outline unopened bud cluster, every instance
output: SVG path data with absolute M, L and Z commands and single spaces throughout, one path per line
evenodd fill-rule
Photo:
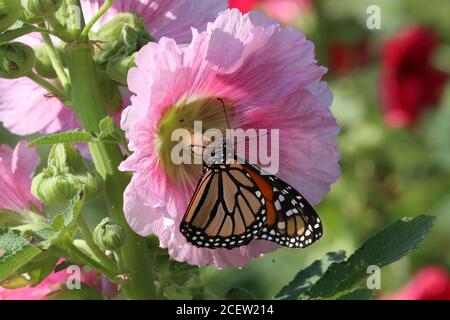
M 89 200 L 96 196 L 99 192 L 101 188 L 101 180 L 95 171 L 87 168 L 81 155 L 77 149 L 70 144 L 57 144 L 52 147 L 49 157 L 47 166 L 41 173 L 34 177 L 32 184 L 32 192 L 34 196 L 46 204 L 57 204 L 66 203 L 82 191 L 84 195 L 84 199 Z

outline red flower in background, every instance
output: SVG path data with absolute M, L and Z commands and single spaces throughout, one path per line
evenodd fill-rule
M 313 10 L 313 4 L 311 0 L 263 0 L 261 6 L 261 10 L 271 17 L 283 23 L 288 24 L 292 23 L 308 12 Z
M 438 70 L 431 65 L 431 59 L 439 42 L 435 34 L 429 30 L 424 29 L 420 27 L 410 27 L 405 30 L 396 37 L 388 42 L 383 49 L 382 56 L 381 85 L 381 97 L 383 106 L 385 110 L 385 118 L 388 124 L 394 128 L 398 128 L 412 125 L 418 121 L 425 110 L 429 107 L 436 106 L 440 99 L 444 85 L 448 79 L 448 74 Z
M 344 75 L 353 70 L 366 66 L 370 61 L 370 52 L 369 41 L 364 40 L 353 44 L 344 43 L 339 41 L 334 41 L 330 42 L 327 46 L 327 53 L 329 60 L 330 71 L 336 74 L 340 75 Z
M 450 300 L 450 275 L 444 268 L 437 266 L 431 266 L 421 269 L 406 286 L 398 292 L 391 296 L 384 297 L 384 299 L 395 300 Z
M 229 0 L 229 7 L 232 8 L 238 8 L 242 13 L 246 13 L 252 10 L 256 5 L 257 4 L 263 0 Z
M 283 23 L 288 24 L 293 22 L 303 14 L 307 11 L 312 10 L 312 4 L 311 0 L 229 0 L 229 8 L 238 8 L 242 13 L 246 13 L 254 9 L 259 9 L 264 12 L 269 16 Z

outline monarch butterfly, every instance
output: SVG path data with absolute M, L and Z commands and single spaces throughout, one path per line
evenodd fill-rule
M 232 249 L 246 244 L 255 239 L 259 239 L 276 242 L 280 245 L 292 248 L 304 248 L 319 240 L 323 233 L 321 220 L 314 209 L 301 194 L 285 182 L 273 175 L 268 175 L 258 167 L 246 161 L 240 161 L 225 142 L 222 147 L 212 152 L 210 157 L 207 161 L 203 160 L 203 175 L 198 184 L 180 226 L 180 231 L 190 243 L 198 247 Z M 202 156 L 206 147 L 202 145 Z M 224 102 L 219 99 L 222 103 L 225 112 Z

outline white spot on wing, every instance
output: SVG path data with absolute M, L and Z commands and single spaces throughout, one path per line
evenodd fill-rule
M 277 199 L 274 203 L 276 210 L 281 210 L 281 206 L 279 201 Z

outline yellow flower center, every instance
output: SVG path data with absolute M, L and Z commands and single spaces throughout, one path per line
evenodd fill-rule
M 201 165 L 191 164 L 175 164 L 172 158 L 172 149 L 181 142 L 173 141 L 172 134 L 176 129 L 185 129 L 194 134 L 194 122 L 201 121 L 202 135 L 206 130 L 213 129 L 217 129 L 223 132 L 228 128 L 224 110 L 221 102 L 215 97 L 204 97 L 206 98 L 188 99 L 184 99 L 173 105 L 168 107 L 157 126 L 156 132 L 158 144 L 157 149 L 160 164 L 168 175 L 173 181 L 187 186 L 197 180 L 201 174 Z M 228 102 L 226 104 L 227 115 L 231 122 L 233 118 L 233 110 Z

